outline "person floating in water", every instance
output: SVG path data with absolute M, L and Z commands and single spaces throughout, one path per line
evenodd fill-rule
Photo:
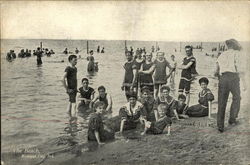
M 93 50 L 89 50 L 91 51 L 89 53 L 91 54 L 87 57 L 87 61 L 89 61 L 87 69 L 88 72 L 92 72 L 95 71 L 95 60 L 93 56 Z
M 76 117 L 77 112 L 76 109 L 76 104 L 77 86 L 77 70 L 76 66 L 77 62 L 77 56 L 75 55 L 70 55 L 68 58 L 68 60 L 70 64 L 70 66 L 67 66 L 65 70 L 65 72 L 63 76 L 62 82 L 67 94 L 69 95 L 69 100 L 68 111 L 71 117 Z
M 104 46 L 101 51 L 101 53 L 105 53 L 104 48 Z
M 100 46 L 98 45 L 97 49 L 97 53 L 100 53 Z
M 37 60 L 37 65 L 41 65 L 42 63 L 42 58 L 41 60 L 42 55 L 42 51 L 41 51 L 40 47 L 38 47 L 36 52 Z
M 75 51 L 76 54 L 80 53 L 79 52 L 78 48 L 76 48 Z
M 68 54 L 68 49 L 66 47 L 65 50 L 63 52 L 64 54 Z

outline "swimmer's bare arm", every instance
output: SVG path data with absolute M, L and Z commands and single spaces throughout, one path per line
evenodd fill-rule
M 183 65 L 183 64 L 177 68 L 182 69 L 187 69 L 194 63 L 192 61 L 190 62 L 186 65 Z
M 66 93 L 68 92 L 68 87 L 66 81 L 67 76 L 67 72 L 65 72 L 63 76 L 62 82 L 65 89 Z
M 92 109 L 93 107 L 94 102 L 98 99 L 98 96 L 97 96 L 92 100 L 91 101 L 89 105 L 89 108 Z
M 110 95 L 107 95 L 107 97 L 108 105 L 106 109 L 107 111 L 111 111 L 112 107 L 112 99 Z
M 216 69 L 214 75 L 216 77 L 220 76 L 219 75 L 220 69 L 218 62 L 216 62 Z
M 133 69 L 133 76 L 134 74 L 132 84 L 131 88 L 133 88 L 135 86 L 135 82 L 137 75 L 137 70 L 135 69 Z

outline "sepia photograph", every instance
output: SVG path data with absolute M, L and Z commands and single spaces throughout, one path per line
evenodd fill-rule
M 1 91 L 1 165 L 152 165 L 183 165 L 250 165 L 250 105 L 249 94 L 250 88 L 250 1 L 0 1 L 0 9 Z

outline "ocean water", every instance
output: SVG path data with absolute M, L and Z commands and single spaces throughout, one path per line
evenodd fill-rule
M 96 89 L 103 84 L 112 97 L 113 103 L 113 116 L 118 114 L 119 107 L 126 103 L 124 93 L 121 89 L 124 73 L 123 64 L 125 63 L 124 48 L 125 41 L 96 41 L 98 40 L 89 41 L 89 49 L 93 49 L 95 53 L 94 56 L 99 65 L 99 71 L 93 74 L 87 73 L 87 62 L 86 58 L 87 40 L 1 40 L 1 135 L 1 146 L 2 152 L 11 152 L 15 148 L 19 148 L 35 146 L 46 142 L 62 135 L 73 136 L 80 140 L 86 140 L 86 135 L 88 118 L 78 117 L 78 123 L 77 128 L 72 132 L 72 125 L 69 124 L 69 117 L 66 111 L 68 101 L 68 97 L 61 82 L 64 70 L 68 64 L 67 59 L 68 55 L 61 54 L 66 47 L 73 53 L 76 47 L 80 50 L 78 62 L 77 65 L 78 71 L 77 75 L 79 88 L 81 85 L 81 79 L 86 76 L 90 81 L 90 86 Z M 205 53 L 212 53 L 211 49 L 220 43 L 203 43 L 204 51 L 194 50 L 194 54 L 197 60 L 197 70 L 201 76 L 205 76 L 209 78 L 210 82 L 209 87 L 215 95 L 215 100 L 213 104 L 213 113 L 216 113 L 217 101 L 217 87 L 218 81 L 213 76 L 216 59 L 205 55 Z M 43 42 L 43 47 L 52 49 L 57 53 L 49 57 L 42 57 L 43 63 L 39 68 L 36 64 L 36 57 L 24 58 L 18 58 L 11 62 L 5 60 L 6 53 L 11 49 L 15 50 L 17 55 L 21 49 L 29 49 L 33 50 L 40 46 L 40 42 Z M 158 42 L 157 45 L 159 45 L 162 51 L 166 52 L 167 60 L 171 54 L 175 54 L 177 63 L 180 63 L 185 56 L 184 51 L 184 46 L 188 44 L 198 45 L 200 43 Z M 127 41 L 127 47 L 133 46 L 134 50 L 138 47 L 145 47 L 147 51 L 151 50 L 152 45 L 156 46 L 156 42 L 148 41 Z M 191 98 L 190 105 L 197 103 L 198 93 L 200 89 L 198 82 L 194 81 L 191 87 Z M 180 77 L 180 70 L 178 70 L 175 80 L 174 89 L 171 94 L 175 97 L 177 96 L 178 85 Z M 97 54 L 96 49 L 98 45 L 105 48 L 105 54 Z M 61 59 L 66 62 L 60 63 Z

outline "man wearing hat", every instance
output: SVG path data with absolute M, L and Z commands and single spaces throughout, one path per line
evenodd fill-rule
M 225 40 L 226 45 L 228 48 L 228 50 L 224 52 L 218 57 L 217 62 L 217 70 L 215 75 L 218 75 L 219 79 L 218 98 L 218 104 L 217 123 L 218 129 L 221 133 L 224 132 L 224 126 L 225 112 L 228 98 L 230 91 L 232 94 L 232 102 L 230 110 L 230 115 L 228 123 L 231 125 L 233 125 L 237 124 L 236 119 L 238 115 L 240 108 L 240 102 L 241 98 L 240 93 L 240 78 L 242 79 L 243 83 L 243 90 L 245 90 L 245 84 L 244 75 L 242 66 L 244 66 L 240 61 L 240 53 L 241 47 L 239 43 L 235 39 Z

